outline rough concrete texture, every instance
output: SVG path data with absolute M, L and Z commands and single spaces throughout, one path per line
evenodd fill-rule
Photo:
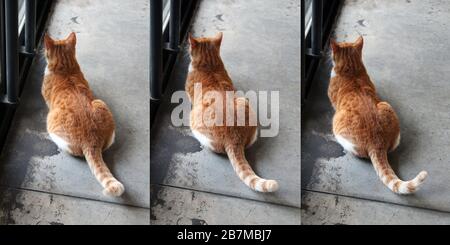
M 342 224 L 355 225 L 409 225 L 413 224 L 422 225 L 446 225 L 450 224 L 450 214 L 424 209 L 416 208 L 389 203 L 372 201 L 354 198 L 350 198 L 336 195 L 313 192 L 306 192 L 302 198 L 302 225 L 338 225 Z
M 23 190 L 5 189 L 1 188 L 0 191 L 2 198 L 0 205 L 0 223 L 5 224 L 38 225 L 77 225 L 81 224 L 90 225 L 148 225 L 150 218 L 150 214 L 147 208 L 143 208 L 121 205 L 113 203 L 104 202 L 55 194 Z
M 245 152 L 256 173 L 263 177 L 276 179 L 280 185 L 280 190 L 272 194 L 265 194 L 254 192 L 242 183 L 233 170 L 227 157 L 202 148 L 197 140 L 192 137 L 189 127 L 173 127 L 170 118 L 172 110 L 177 104 L 170 104 L 170 96 L 174 91 L 183 90 L 188 69 L 189 59 L 185 45 L 177 63 L 164 100 L 161 106 L 151 133 L 151 183 L 208 192 L 300 208 L 300 80 L 299 10 L 300 1 L 285 0 L 281 1 L 255 1 L 202 1 L 196 14 L 191 30 L 195 36 L 206 36 L 215 35 L 219 30 L 224 33 L 221 52 L 225 65 L 238 90 L 273 91 L 280 91 L 280 115 L 278 136 L 271 138 L 259 138 L 255 144 Z M 177 220 L 173 213 L 168 213 L 166 217 L 157 216 L 167 222 Z M 229 204 L 228 209 L 238 210 L 244 200 Z M 260 222 L 274 223 L 279 219 L 270 221 L 261 219 Z M 164 199 L 152 193 L 152 199 Z M 226 212 L 222 210 L 216 213 L 217 217 L 224 216 L 219 212 Z M 292 215 L 296 218 L 294 210 Z
M 110 0 L 92 1 L 56 1 L 49 22 L 48 31 L 55 39 L 64 38 L 72 31 L 77 32 L 77 58 L 94 94 L 108 104 L 113 113 L 116 124 L 116 134 L 115 143 L 103 155 L 106 162 L 115 176 L 124 184 L 126 191 L 121 198 L 103 197 L 102 188 L 90 171 L 84 159 L 73 157 L 59 150 L 46 134 L 46 115 L 48 110 L 40 93 L 44 69 L 46 64 L 41 46 L 32 68 L 0 162 L 0 183 L 4 186 L 66 195 L 141 207 L 148 209 L 150 204 L 149 163 L 149 131 L 148 56 L 149 14 L 149 4 L 147 0 L 131 1 Z M 131 209 L 129 223 L 149 223 L 148 215 L 133 216 Z M 90 223 L 89 216 L 82 216 L 78 221 L 82 223 Z M 92 208 L 104 209 L 105 204 L 93 203 Z M 125 212 L 127 208 L 124 205 L 121 209 Z M 37 196 L 36 198 L 48 198 L 45 196 Z M 57 208 L 55 205 L 48 208 Z
M 155 203 L 152 207 L 152 220 L 151 224 L 156 225 L 172 224 L 183 225 L 233 225 L 246 224 L 250 225 L 265 224 L 292 225 L 298 225 L 300 218 L 300 209 L 289 207 L 271 204 L 264 202 L 243 199 L 227 196 L 212 194 L 198 191 L 152 185 L 152 191 L 158 191 L 158 198 L 151 202 Z
M 376 1 L 345 1 L 344 5 L 336 26 L 335 34 L 339 42 L 345 40 L 354 41 L 359 33 L 364 36 L 363 59 L 380 96 L 394 107 L 400 119 L 402 139 L 399 148 L 389 155 L 389 161 L 398 175 L 404 179 L 411 179 L 422 170 L 428 171 L 429 175 L 423 186 L 415 195 L 405 196 L 396 195 L 383 185 L 376 175 L 371 163 L 357 158 L 344 152 L 341 146 L 336 143 L 331 131 L 331 122 L 334 112 L 326 95 L 331 67 L 331 61 L 324 61 L 317 75 L 302 118 L 302 186 L 305 190 L 316 191 L 380 201 L 449 212 L 450 180 L 449 175 L 450 167 L 448 163 L 450 156 L 449 100 L 450 88 L 447 75 L 450 71 L 447 60 L 450 47 L 446 44 L 450 37 L 448 30 L 448 19 L 450 15 L 450 2 L 433 0 L 421 1 L 414 0 Z M 362 223 L 367 220 L 363 216 L 359 216 L 360 220 L 354 222 Z M 305 205 L 312 206 L 306 201 Z M 358 219 L 358 215 L 351 218 Z

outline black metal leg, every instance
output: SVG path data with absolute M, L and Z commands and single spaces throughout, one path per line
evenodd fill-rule
M 7 89 L 5 80 L 6 72 L 6 56 L 4 55 L 5 45 L 5 34 L 3 30 L 5 30 L 5 1 L 0 1 L 0 50 L 0 54 L 1 68 L 0 66 L 1 81 L 0 96 L 2 100 L 7 100 L 3 97 L 6 93 Z
M 180 35 L 180 0 L 171 0 L 170 3 L 170 20 L 169 39 L 170 43 L 169 44 L 169 49 L 176 52 L 179 51 Z
M 151 0 L 150 3 L 150 77 L 150 96 L 152 100 L 161 100 L 162 86 L 162 46 L 163 42 L 162 35 L 162 0 Z
M 312 56 L 319 57 L 322 55 L 322 18 L 323 4 L 322 0 L 313 0 L 312 5 L 312 9 L 311 42 L 311 47 L 308 51 L 308 55 Z
M 5 40 L 6 68 L 6 96 L 7 102 L 13 104 L 18 103 L 18 94 L 19 90 L 18 77 L 18 68 L 19 64 L 18 55 L 18 48 L 19 44 L 18 37 L 18 0 L 5 0 L 5 31 L 6 35 Z
M 301 0 L 301 15 L 300 26 L 301 24 L 300 30 L 300 34 L 301 38 L 300 42 L 301 48 L 301 60 L 300 58 L 301 66 L 301 70 L 300 74 L 301 74 L 300 78 L 301 86 L 301 102 L 303 105 L 305 98 L 306 81 L 305 78 L 305 0 Z
M 35 48 L 36 36 L 35 32 L 36 22 L 36 0 L 26 0 L 25 5 L 25 53 L 33 55 L 35 52 Z

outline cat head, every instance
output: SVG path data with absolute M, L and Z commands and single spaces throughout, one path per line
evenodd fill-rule
M 339 43 L 332 39 L 330 41 L 330 45 L 332 53 L 332 59 L 335 67 L 335 71 L 338 71 L 346 73 L 356 73 L 360 72 L 365 69 L 362 60 L 362 52 L 364 41 L 362 36 L 359 36 L 355 42 L 343 42 Z
M 330 44 L 330 45 L 332 52 L 332 57 L 334 62 L 344 61 L 346 59 L 351 57 L 356 58 L 361 58 L 362 56 L 362 50 L 364 42 L 363 37 L 359 36 L 357 40 L 354 42 L 343 42 L 339 43 L 337 42 L 333 39 L 331 39 Z
M 220 61 L 220 49 L 223 36 L 223 32 L 219 32 L 216 36 L 210 37 L 204 37 L 196 38 L 189 34 L 189 40 L 190 46 L 189 51 L 193 64 L 197 64 L 202 63 L 206 64 L 209 63 L 212 65 L 216 64 L 219 59 Z
M 44 37 L 45 51 L 45 56 L 47 60 L 48 66 L 49 68 L 58 69 L 70 69 L 78 66 L 76 62 L 75 54 L 76 48 L 75 50 L 76 44 L 76 34 L 73 32 L 68 35 L 66 39 L 59 40 L 55 40 L 51 38 L 47 33 Z

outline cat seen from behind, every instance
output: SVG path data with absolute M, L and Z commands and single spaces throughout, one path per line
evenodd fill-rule
M 45 48 L 45 55 L 47 62 L 42 88 L 42 95 L 49 109 L 47 117 L 47 130 L 51 138 L 59 148 L 75 156 L 85 157 L 92 172 L 104 189 L 102 194 L 113 196 L 120 196 L 124 191 L 124 187 L 112 174 L 102 158 L 102 152 L 111 146 L 114 141 L 115 133 L 115 126 L 112 113 L 103 101 L 95 98 L 81 70 L 76 58 L 76 34 L 72 32 L 65 40 L 53 40 L 47 33 L 44 38 Z
M 375 87 L 369 77 L 362 60 L 363 39 L 361 36 L 353 43 L 346 42 L 338 43 L 334 40 L 330 42 L 333 64 L 328 92 L 329 98 L 335 110 L 332 126 L 334 135 L 339 144 L 347 151 L 359 157 L 370 158 L 377 174 L 381 181 L 392 191 L 399 194 L 410 194 L 415 192 L 424 181 L 428 173 L 422 170 L 413 180 L 403 181 L 395 174 L 388 161 L 387 153 L 396 149 L 400 142 L 400 129 L 398 117 L 392 107 L 386 102 L 381 100 L 377 95 Z
M 219 33 L 213 37 L 208 37 L 194 38 L 189 34 L 191 63 L 185 87 L 188 97 L 192 104 L 192 109 L 190 115 L 190 127 L 195 138 L 204 146 L 217 153 L 223 153 L 227 154 L 234 170 L 241 180 L 253 190 L 261 192 L 275 192 L 278 188 L 278 183 L 274 180 L 267 180 L 257 176 L 246 159 L 244 150 L 255 142 L 257 138 L 257 125 L 250 124 L 250 118 L 256 118 L 255 114 L 246 98 L 237 96 L 233 93 L 236 91 L 223 63 L 220 54 L 220 50 L 223 34 Z M 245 124 L 239 124 L 238 111 L 245 111 Z M 222 101 L 226 98 L 226 93 L 232 93 L 231 103 Z M 232 111 L 230 117 L 222 116 L 220 112 Z M 201 87 L 200 95 L 195 94 L 195 89 L 199 84 Z M 217 123 L 218 118 L 224 120 Z M 218 106 L 220 110 L 216 110 Z

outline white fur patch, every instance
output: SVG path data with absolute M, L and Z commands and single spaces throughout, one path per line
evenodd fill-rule
M 409 184 L 403 183 L 399 185 L 399 187 L 398 192 L 402 194 L 406 194 L 410 192 L 408 188 L 407 189 L 408 185 Z
M 263 185 L 264 183 L 265 182 L 260 179 L 258 179 L 255 184 L 255 189 L 258 191 L 263 192 L 264 190 Z
M 330 78 L 332 78 L 336 76 L 336 74 L 334 68 L 333 67 L 331 71 Z
M 191 61 L 188 68 L 188 72 L 192 72 L 193 70 L 192 62 Z
M 401 139 L 400 133 L 397 137 L 395 142 L 394 145 L 393 149 L 396 149 L 400 143 L 400 137 Z
M 253 136 L 252 137 L 251 141 L 247 147 L 249 147 L 253 145 L 256 141 L 258 138 L 258 130 L 255 130 L 255 132 Z
M 209 148 L 212 148 L 211 141 L 209 138 L 199 132 L 195 130 L 192 130 L 193 134 L 193 135 L 201 144 L 202 145 Z
M 51 139 L 60 149 L 65 151 L 71 153 L 70 146 L 69 148 L 69 143 L 57 135 L 52 133 L 49 133 L 49 135 Z
M 396 181 L 390 181 L 388 184 L 388 188 L 392 190 L 393 190 L 394 186 L 394 185 Z
M 44 74 L 45 76 L 50 74 L 51 73 L 49 69 L 48 70 L 48 66 L 46 66 Z
M 354 144 L 350 142 L 350 141 L 339 135 L 336 135 L 336 139 L 339 144 L 348 152 L 355 154 L 355 149 Z
M 114 143 L 115 139 L 115 132 L 114 130 L 111 136 L 108 141 L 106 148 L 106 149 L 108 148 Z

